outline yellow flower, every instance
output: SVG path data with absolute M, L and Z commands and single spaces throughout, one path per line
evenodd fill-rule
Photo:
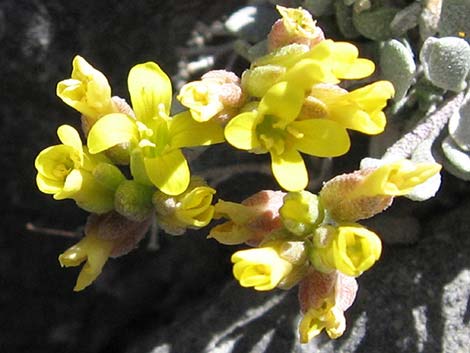
M 263 190 L 251 196 L 242 202 L 241 204 L 219 200 L 215 206 L 215 218 L 225 218 L 230 220 L 212 228 L 208 237 L 215 239 L 222 244 L 231 245 L 240 244 L 246 242 L 253 246 L 257 245 L 271 232 L 282 227 L 282 223 L 279 214 L 279 209 L 282 205 L 285 193 L 279 191 Z
M 59 257 L 59 261 L 62 267 L 72 267 L 79 266 L 81 263 L 86 262 L 79 275 L 73 291 L 81 291 L 92 283 L 100 274 L 104 265 L 108 259 L 114 246 L 114 241 L 100 238 L 90 234 L 82 238 L 79 242 L 68 249 L 62 254 Z
M 122 113 L 109 114 L 99 119 L 90 131 L 88 138 L 88 146 L 91 154 L 107 150 L 116 145 L 123 144 L 129 146 L 131 174 L 139 183 L 150 185 L 154 185 L 163 192 L 169 195 L 178 195 L 185 191 L 190 181 L 190 173 L 188 163 L 181 150 L 182 147 L 189 147 L 214 144 L 224 141 L 222 129 L 216 122 L 210 122 L 199 123 L 194 120 L 189 112 L 183 112 L 171 118 L 169 115 L 172 95 L 171 83 L 168 77 L 156 63 L 149 62 L 133 66 L 129 74 L 128 83 L 132 104 L 135 112 L 136 120 Z
M 441 170 L 441 165 L 434 163 L 415 163 L 409 160 L 402 160 L 385 164 L 379 167 L 366 176 L 360 186 L 354 189 L 350 196 L 351 197 L 384 195 L 391 196 L 400 196 L 408 194 L 415 187 L 421 184 L 436 174 Z
M 289 80 L 273 85 L 264 96 L 255 110 L 243 113 L 230 120 L 225 129 L 226 140 L 235 147 L 241 149 L 256 153 L 264 153 L 269 152 L 271 156 L 273 174 L 280 185 L 288 191 L 299 191 L 305 188 L 308 182 L 308 176 L 304 161 L 299 152 L 320 157 L 332 157 L 341 155 L 347 152 L 350 146 L 350 140 L 345 128 L 335 121 L 324 119 L 314 119 L 296 120 L 301 110 L 304 100 L 304 89 Z
M 383 132 L 386 124 L 386 117 L 382 110 L 386 106 L 387 100 L 393 97 L 394 93 L 393 85 L 388 81 L 378 81 L 350 92 L 333 85 L 318 84 L 313 86 L 300 114 L 300 119 L 313 118 L 326 118 L 337 122 L 345 128 L 373 135 Z
M 83 147 L 79 134 L 72 126 L 63 125 L 58 128 L 57 133 L 62 144 L 49 147 L 39 153 L 35 161 L 35 166 L 38 172 L 36 179 L 38 187 L 41 191 L 47 194 L 53 194 L 54 199 L 59 200 L 70 198 L 75 200 L 79 206 L 90 212 L 103 213 L 113 209 L 114 190 L 124 178 L 117 168 L 109 164 L 107 159 L 101 155 L 91 156 Z
M 357 277 L 370 268 L 379 258 L 381 254 L 382 247 L 380 238 L 374 232 L 370 231 L 358 224 L 343 224 L 336 227 L 330 226 L 319 228 L 315 235 L 314 244 L 314 248 L 311 254 L 311 261 L 316 269 L 323 272 L 328 272 L 337 270 L 348 276 Z
M 311 339 L 320 334 L 323 329 L 325 329 L 329 337 L 333 339 L 340 337 L 345 332 L 346 324 L 344 314 L 342 310 L 336 306 L 332 305 L 331 301 L 326 301 L 320 308 L 310 308 L 304 315 L 299 325 L 300 343 L 308 343 Z
M 77 55 L 73 60 L 73 68 L 71 78 L 59 82 L 57 86 L 57 94 L 64 102 L 78 111 L 87 117 L 91 119 L 92 123 L 97 120 L 100 116 L 110 113 L 114 111 L 113 103 L 111 99 L 111 89 L 105 76 L 93 67 L 82 57 Z
M 331 216 L 338 221 L 353 221 L 368 218 L 382 211 L 392 203 L 393 197 L 405 195 L 411 192 L 414 187 L 421 184 L 439 172 L 442 167 L 436 163 L 414 163 L 408 160 L 401 160 L 394 162 L 385 164 L 377 168 L 370 168 L 338 176 L 327 182 L 323 187 L 320 193 L 320 197 L 325 208 L 329 211 Z
M 341 79 L 361 79 L 369 76 L 375 71 L 375 64 L 370 60 L 358 57 L 358 49 L 353 44 L 345 42 L 335 42 L 331 40 L 323 40 L 311 49 L 307 46 L 299 44 L 293 44 L 283 47 L 272 53 L 253 61 L 251 68 L 243 74 L 242 85 L 247 88 L 249 93 L 261 98 L 271 86 L 281 81 L 290 81 L 307 93 L 314 84 L 324 83 L 333 84 L 339 83 Z M 270 68 L 265 75 L 256 73 L 258 71 L 266 71 L 264 67 Z
M 216 117 L 223 121 L 228 120 L 237 110 L 243 104 L 244 98 L 239 82 L 239 78 L 231 72 L 223 70 L 214 70 L 203 75 L 200 81 L 194 81 L 187 84 L 182 87 L 177 98 L 183 105 L 189 108 L 192 116 L 197 122 L 204 122 Z
M 292 264 L 280 257 L 277 248 L 266 245 L 262 247 L 238 251 L 232 255 L 231 260 L 234 264 L 233 271 L 234 276 L 239 282 L 242 287 L 255 287 L 253 288 L 260 291 L 273 290 L 285 277 L 289 275 L 293 268 Z
M 216 190 L 206 185 L 204 181 L 200 178 L 192 177 L 187 190 L 182 194 L 171 197 L 162 193 L 157 191 L 153 197 L 153 203 L 156 210 L 158 222 L 167 233 L 175 235 L 183 234 L 187 228 L 202 228 L 209 224 L 214 214 L 214 207 L 212 204 L 213 197 L 216 192 Z

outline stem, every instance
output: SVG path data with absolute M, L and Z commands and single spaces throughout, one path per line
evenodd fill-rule
M 404 158 L 410 157 L 413 152 L 422 141 L 429 139 L 435 139 L 440 133 L 456 110 L 458 110 L 462 104 L 464 98 L 465 92 L 462 92 L 449 99 L 438 109 L 432 113 L 426 116 L 417 124 L 413 130 L 407 133 L 390 147 L 385 152 L 381 159 L 396 159 L 397 157 Z
M 82 232 L 80 231 L 75 231 L 77 232 L 51 228 L 37 226 L 30 222 L 29 222 L 25 224 L 25 228 L 29 231 L 37 233 L 40 233 L 48 235 L 58 236 L 70 238 L 77 238 L 81 236 Z

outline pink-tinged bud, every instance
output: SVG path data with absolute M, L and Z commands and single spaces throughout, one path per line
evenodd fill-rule
M 220 200 L 215 206 L 215 218 L 226 218 L 231 221 L 213 227 L 208 237 L 214 238 L 221 243 L 229 245 L 245 243 L 254 246 L 258 245 L 265 237 L 273 231 L 282 227 L 282 222 L 280 218 L 279 211 L 283 203 L 284 192 L 279 191 L 263 190 L 249 197 L 240 204 Z
M 358 288 L 357 283 L 354 278 L 346 276 L 338 272 L 326 274 L 311 269 L 307 275 L 299 284 L 299 301 L 303 317 L 299 325 L 299 333 L 301 343 L 306 343 L 314 337 L 318 335 L 324 329 L 330 337 L 334 339 L 340 337 L 343 333 L 346 327 L 344 312 L 353 303 Z
M 336 177 L 326 183 L 320 192 L 320 196 L 324 206 L 336 221 L 345 221 L 350 222 L 371 217 L 387 208 L 393 202 L 393 197 L 405 195 L 409 193 L 417 186 L 421 184 L 439 172 L 442 167 L 436 163 L 415 163 L 409 160 L 401 160 L 396 162 L 386 163 L 379 167 L 359 170 L 349 174 L 344 174 Z
M 323 204 L 333 218 L 338 221 L 343 221 L 354 222 L 358 220 L 369 218 L 383 211 L 391 205 L 393 200 L 393 196 L 387 195 L 369 195 L 357 197 L 349 197 L 354 194 L 356 189 L 360 188 L 366 176 L 372 173 L 373 169 L 364 169 L 347 174 L 343 174 L 336 177 L 325 183 L 320 193 L 320 197 Z
M 133 250 L 143 238 L 147 232 L 151 223 L 151 219 L 147 219 L 141 222 L 133 221 L 113 211 L 102 215 L 92 214 L 88 217 L 85 229 L 85 234 L 91 234 L 100 239 L 113 241 L 113 247 L 110 254 L 110 257 L 118 257 L 126 254 Z
M 131 221 L 113 211 L 105 214 L 91 214 L 88 218 L 85 230 L 85 235 L 79 242 L 68 249 L 59 256 L 59 261 L 62 267 L 74 267 L 79 266 L 84 263 L 77 280 L 74 291 L 81 291 L 90 285 L 100 274 L 109 257 L 115 257 L 123 255 L 132 250 L 144 236 L 150 224 L 150 221 L 140 222 Z
M 340 308 L 342 311 L 346 311 L 353 303 L 356 297 L 358 289 L 358 285 L 356 279 L 353 277 L 345 275 L 338 271 L 335 286 L 335 300 L 336 306 Z
M 272 27 L 270 32 L 268 35 L 268 50 L 273 51 L 284 46 L 295 43 L 307 45 L 311 48 L 325 38 L 322 30 L 316 26 L 316 21 L 313 20 L 309 12 L 300 8 L 296 9 L 277 6 L 278 10 L 282 16 L 282 19 L 277 20 Z
M 189 108 L 193 118 L 197 121 L 202 122 L 214 119 L 224 124 L 231 118 L 237 114 L 240 108 L 244 103 L 246 98 L 242 90 L 240 83 L 240 79 L 232 72 L 224 70 L 212 70 L 201 77 L 201 80 L 190 82 L 182 87 L 177 98 L 180 100 L 181 104 Z
M 332 298 L 334 301 L 334 294 L 336 281 L 338 274 L 337 272 L 332 272 L 327 274 L 311 269 L 308 274 L 299 284 L 299 288 L 298 295 L 301 312 L 306 313 L 311 308 L 320 308 L 327 298 Z
M 255 246 L 264 239 L 264 237 L 273 231 L 282 227 L 282 221 L 280 217 L 279 211 L 283 204 L 283 199 L 286 194 L 281 191 L 264 190 L 253 195 L 243 201 L 242 200 L 242 205 L 248 207 L 254 211 L 256 215 L 246 222 L 246 228 L 253 232 L 253 237 L 246 242 L 248 245 Z

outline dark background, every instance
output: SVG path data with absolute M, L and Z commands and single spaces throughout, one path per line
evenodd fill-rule
M 147 251 L 145 241 L 140 249 L 123 258 L 109 262 L 100 282 L 80 294 L 71 292 L 79 269 L 61 269 L 57 260 L 58 255 L 78 240 L 28 231 L 25 227 L 28 222 L 40 227 L 79 232 L 86 219 L 86 213 L 77 208 L 72 201 L 53 201 L 51 197 L 40 193 L 35 186 L 34 157 L 45 147 L 58 143 L 55 129 L 65 122 L 79 128 L 79 114 L 62 103 L 55 93 L 56 83 L 71 74 L 71 61 L 76 54 L 82 55 L 107 76 L 115 94 L 128 99 L 127 76 L 129 69 L 136 63 L 154 59 L 170 76 L 177 73 L 178 47 L 184 47 L 196 22 L 201 21 L 209 24 L 243 4 L 237 1 L 124 1 L 0 0 L 0 146 L 2 166 L 1 180 L 0 285 L 0 352 L 82 352 L 121 351 L 126 340 L 149 320 L 154 324 L 170 320 L 172 309 L 184 296 L 195 297 L 203 295 L 209 285 L 225 277 L 230 271 L 228 256 L 220 256 L 221 250 L 213 241 L 207 242 L 202 235 L 188 234 L 187 239 L 163 237 L 160 252 Z M 214 257 L 204 257 L 209 251 Z M 212 270 L 204 271 L 205 266 Z
M 240 1 L 168 0 L 144 0 L 124 1 L 0 0 L 0 150 L 3 170 L 0 174 L 1 195 L 0 270 L 0 352 L 137 352 L 146 352 L 156 345 L 167 342 L 174 346 L 172 353 L 203 352 L 213 335 L 231 325 L 252 308 L 262 308 L 285 292 L 257 293 L 233 285 L 229 258 L 233 250 L 205 239 L 206 232 L 191 232 L 183 237 L 160 236 L 160 250 L 152 252 L 144 239 L 139 249 L 124 257 L 109 261 L 98 281 L 80 294 L 72 291 L 79 269 L 60 269 L 57 256 L 78 240 L 25 229 L 28 223 L 49 229 L 80 233 L 87 216 L 70 201 L 56 202 L 36 189 L 34 159 L 40 150 L 58 142 L 55 129 L 65 123 L 79 127 L 79 114 L 63 104 L 54 94 L 57 82 L 70 76 L 73 55 L 80 54 L 107 76 L 115 94 L 128 99 L 126 84 L 128 71 L 135 63 L 154 60 L 172 77 L 179 76 L 178 60 L 198 21 L 210 25 L 244 4 Z M 331 344 L 320 338 L 318 345 L 325 352 L 466 352 L 469 320 L 468 288 L 470 279 L 463 277 L 463 285 L 452 291 L 457 298 L 446 301 L 446 286 L 469 268 L 469 186 L 444 172 L 442 188 L 436 199 L 418 205 L 406 199 L 395 203 L 383 220 L 374 223 L 385 238 L 384 254 L 378 266 L 361 278 L 358 300 L 347 315 L 348 323 L 365 330 L 348 330 L 345 337 Z M 272 178 L 263 171 L 268 169 L 266 155 L 255 159 L 222 147 L 207 150 L 201 155 L 194 152 L 195 170 L 208 176 L 216 184 L 220 198 L 237 201 L 263 188 L 276 188 Z M 316 351 L 317 343 L 299 348 L 295 334 L 298 311 L 294 289 L 263 317 L 247 325 L 239 324 L 236 333 L 244 337 L 232 351 L 240 353 L 253 351 L 282 353 Z M 348 156 L 335 160 L 334 171 L 352 170 L 367 152 L 364 137 L 353 136 L 355 148 Z M 275 343 L 264 350 L 256 346 L 266 330 L 276 327 Z M 425 307 L 424 324 L 413 316 L 415 307 Z M 355 339 L 358 343 L 352 349 L 345 343 Z M 365 324 L 360 320 L 365 314 L 368 320 Z M 219 332 L 221 343 L 227 337 Z

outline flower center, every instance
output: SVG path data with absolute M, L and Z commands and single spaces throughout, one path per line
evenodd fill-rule
M 261 144 L 266 150 L 271 151 L 277 154 L 282 154 L 285 149 L 285 141 L 287 133 L 284 127 L 279 124 L 280 119 L 274 116 L 270 115 L 266 115 L 261 123 L 257 125 L 256 130 L 257 135 L 259 140 Z
M 72 167 L 70 167 L 63 163 L 58 163 L 54 168 L 52 172 L 53 176 L 60 180 L 65 180 L 65 179 L 71 171 L 72 169 Z

